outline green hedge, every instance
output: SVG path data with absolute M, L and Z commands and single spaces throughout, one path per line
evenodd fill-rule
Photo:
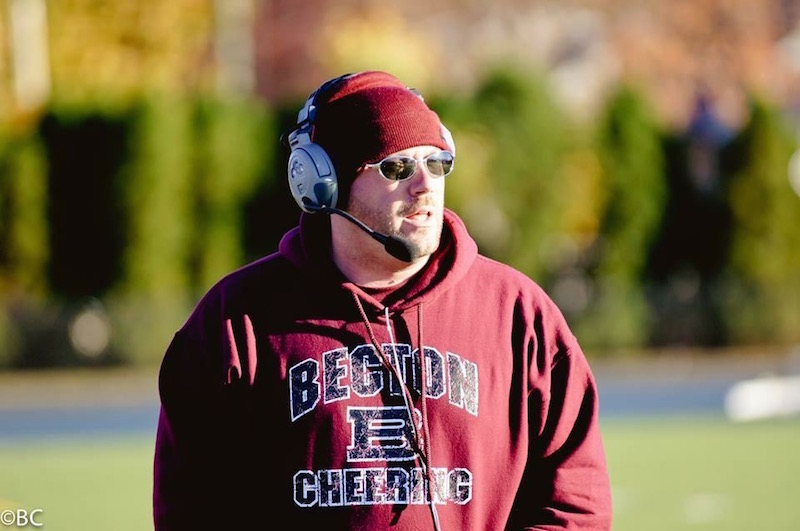
M 254 101 L 224 102 L 202 97 L 194 101 L 162 97 L 113 108 L 90 108 L 61 105 L 52 107 L 42 117 L 34 134 L 5 141 L 0 166 L 3 177 L 0 198 L 2 209 L 0 277 L 3 295 L 1 326 L 2 366 L 35 366 L 145 362 L 156 361 L 200 295 L 226 272 L 244 264 L 244 206 L 274 163 L 274 126 L 270 111 Z M 77 336 L 79 317 L 88 315 L 89 337 L 110 333 L 107 345 L 98 351 L 87 349 Z
M 462 214 L 483 252 L 519 268 L 545 284 L 557 271 L 558 265 L 542 257 L 552 252 L 549 236 L 563 231 L 563 219 L 570 197 L 564 186 L 564 177 L 566 157 L 575 140 L 573 131 L 542 77 L 525 76 L 516 71 L 505 68 L 492 72 L 469 97 L 457 102 L 435 101 L 441 111 L 443 121 L 454 131 L 458 158 L 455 171 L 447 186 L 448 202 Z
M 770 341 L 784 343 L 797 342 L 800 337 L 800 197 L 792 190 L 788 174 L 789 160 L 798 147 L 792 128 L 782 115 L 762 101 L 754 100 L 751 106 L 751 120 L 731 146 L 735 158 L 726 190 L 726 199 L 732 212 L 731 251 L 725 270 L 726 277 L 721 295 L 725 309 L 725 320 L 731 341 L 738 343 L 759 343 Z
M 49 260 L 50 229 L 47 220 L 47 182 L 45 160 L 40 138 L 28 130 L 16 131 L 5 128 L 0 133 L 0 367 L 9 366 L 25 354 L 25 347 L 40 334 L 42 328 L 47 328 L 47 319 L 42 323 L 30 323 L 37 326 L 25 326 L 28 306 L 45 307 L 48 293 L 47 269 Z
M 689 146 L 682 131 L 662 130 L 640 92 L 620 86 L 594 124 L 576 122 L 561 108 L 545 77 L 500 67 L 468 92 L 429 96 L 428 100 L 455 134 L 458 162 L 447 186 L 447 204 L 462 215 L 484 254 L 522 269 L 555 297 L 585 347 L 594 350 L 708 342 L 711 335 L 715 344 L 790 342 L 800 341 L 800 233 L 800 198 L 791 191 L 786 175 L 788 159 L 797 144 L 777 111 L 762 102 L 754 103 L 751 121 L 719 155 L 719 172 L 714 205 L 727 221 L 709 231 L 705 191 L 685 185 Z M 225 101 L 208 97 L 153 97 L 113 107 L 54 104 L 30 128 L 8 122 L 0 124 L 0 367 L 158 362 L 169 340 L 202 294 L 225 273 L 275 250 L 282 232 L 296 223 L 299 212 L 285 186 L 285 149 L 277 139 L 292 125 L 300 102 L 272 108 L 256 101 Z
M 602 118 L 596 138 L 596 148 L 601 164 L 604 199 L 598 234 L 592 245 L 592 254 L 585 272 L 591 280 L 592 296 L 585 312 L 577 315 L 576 331 L 588 346 L 608 348 L 641 347 L 647 344 L 655 324 L 649 307 L 643 283 L 646 272 L 648 251 L 655 240 L 666 202 L 666 180 L 664 158 L 661 148 L 661 132 L 647 103 L 639 94 L 626 86 L 611 97 L 606 115 Z

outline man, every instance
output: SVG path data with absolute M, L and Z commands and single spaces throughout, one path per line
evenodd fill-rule
M 388 73 L 371 71 L 337 78 L 314 92 L 300 113 L 297 129 L 290 135 L 289 186 L 302 211 L 299 226 L 284 235 L 277 252 L 228 275 L 207 293 L 168 347 L 160 373 L 161 408 L 155 454 L 154 513 L 156 529 L 350 529 L 381 530 L 610 529 L 610 487 L 598 419 L 598 394 L 588 362 L 556 306 L 532 280 L 511 268 L 481 256 L 461 220 L 444 206 L 444 182 L 454 166 L 455 147 L 448 131 L 417 93 Z

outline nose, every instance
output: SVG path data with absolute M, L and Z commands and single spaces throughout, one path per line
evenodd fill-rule
M 431 174 L 425 163 L 418 163 L 416 171 L 409 180 L 409 193 L 412 195 L 423 195 L 434 190 L 438 181 L 444 181 L 444 179 L 438 176 Z

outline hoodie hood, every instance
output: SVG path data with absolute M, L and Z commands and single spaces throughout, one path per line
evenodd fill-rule
M 433 300 L 456 284 L 466 274 L 478 255 L 477 245 L 469 234 L 462 220 L 451 210 L 445 208 L 442 238 L 439 248 L 432 256 L 424 268 L 406 283 L 388 296 L 383 304 L 344 277 L 331 259 L 330 217 L 302 213 L 299 225 L 286 233 L 280 242 L 279 253 L 296 267 L 312 271 L 315 276 L 334 283 L 342 289 L 356 294 L 366 303 L 380 310 L 389 305 L 393 311 L 401 311 L 410 307 Z

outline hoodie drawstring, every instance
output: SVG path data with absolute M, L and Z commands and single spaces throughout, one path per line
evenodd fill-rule
M 431 464 L 431 454 L 430 431 L 426 403 L 427 380 L 422 328 L 422 304 L 417 304 L 417 314 L 418 350 L 420 373 L 420 406 L 421 412 L 422 436 L 420 436 L 414 421 L 413 407 L 414 401 L 409 389 L 399 371 L 400 364 L 394 347 L 395 341 L 390 319 L 388 306 L 384 306 L 384 311 L 388 332 L 394 355 L 394 361 L 390 360 L 378 343 L 361 301 L 357 294 L 353 292 L 352 294 L 371 341 L 384 367 L 394 375 L 398 382 L 401 389 L 411 425 L 413 437 L 411 443 L 423 469 L 429 500 L 429 506 L 433 520 L 435 531 L 441 530 L 434 494 L 435 484 Z
M 422 420 L 423 436 L 423 450 L 425 454 L 426 461 L 429 465 L 432 460 L 432 455 L 431 440 L 427 409 L 426 392 L 428 387 L 427 378 L 427 369 L 425 359 L 422 326 L 422 303 L 420 302 L 417 306 L 418 351 L 421 377 L 421 398 L 420 403 Z M 434 487 L 434 481 L 432 468 L 427 466 L 426 471 L 428 478 L 429 489 Z M 437 523 L 437 529 L 439 528 Z

